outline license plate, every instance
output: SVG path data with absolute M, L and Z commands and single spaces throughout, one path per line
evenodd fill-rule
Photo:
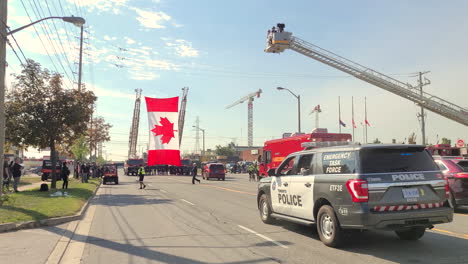
M 406 189 L 402 189 L 403 196 L 405 199 L 414 198 L 419 198 L 419 190 L 416 188 L 410 188 Z

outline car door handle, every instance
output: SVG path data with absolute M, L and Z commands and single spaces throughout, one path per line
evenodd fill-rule
M 283 183 L 283 184 L 286 188 L 288 185 L 288 183 Z
M 303 184 L 307 187 L 311 187 L 311 185 L 312 184 L 308 183 Z

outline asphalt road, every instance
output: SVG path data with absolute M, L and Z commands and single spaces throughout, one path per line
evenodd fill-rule
M 319 239 L 315 227 L 309 227 L 283 222 L 273 225 L 262 224 L 256 206 L 256 183 L 248 181 L 248 175 L 228 175 L 225 181 L 204 181 L 200 184 L 192 185 L 190 177 L 180 176 L 146 176 L 147 188 L 140 191 L 135 177 L 121 176 L 119 185 L 106 185 L 102 186 L 88 211 L 86 218 L 78 223 L 72 223 L 67 227 L 61 226 L 36 231 L 51 234 L 44 237 L 43 256 L 38 253 L 28 253 L 36 258 L 27 262 L 17 261 L 13 263 L 44 263 L 44 259 L 50 258 L 48 263 L 146 263 L 363 263 L 468 263 L 468 209 L 459 210 L 453 223 L 438 226 L 432 231 L 426 233 L 422 240 L 410 242 L 399 240 L 394 233 L 369 231 L 353 233 L 347 237 L 347 242 L 343 248 L 335 249 L 324 246 Z M 28 230 L 14 233 L 0 234 L 0 244 L 3 236 L 25 235 Z M 59 241 L 54 250 L 50 246 L 53 241 Z M 5 253 L 0 248 L 0 257 Z M 20 248 L 14 253 L 21 254 Z

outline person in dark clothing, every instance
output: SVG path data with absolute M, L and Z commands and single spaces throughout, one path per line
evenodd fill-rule
M 64 162 L 63 165 L 61 172 L 61 177 L 63 181 L 62 189 L 68 189 L 68 182 L 70 171 L 67 166 L 66 162 Z
M 14 190 L 15 192 L 19 192 L 18 190 L 18 186 L 20 182 L 21 172 L 21 171 L 23 168 L 20 164 L 20 159 L 16 157 L 15 162 L 12 168 L 13 173 L 14 185 L 13 184 Z
M 11 178 L 11 176 L 9 166 L 8 159 L 9 158 L 5 157 L 3 166 L 3 178 L 2 187 L 5 187 L 6 185 L 6 190 L 9 191 L 9 185 Z
M 198 170 L 198 168 L 196 164 L 197 163 L 193 163 L 192 174 L 192 184 L 196 184 L 195 183 L 196 180 L 199 184 L 200 182 L 200 180 L 196 178 Z

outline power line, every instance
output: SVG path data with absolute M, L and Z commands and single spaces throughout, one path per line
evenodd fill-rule
M 64 73 L 69 80 L 70 81 L 72 81 L 72 79 L 65 68 L 60 57 L 60 54 L 64 54 L 62 53 L 57 52 L 56 46 L 52 40 L 51 35 L 52 35 L 50 30 L 48 26 L 42 26 L 41 28 L 52 47 L 54 54 L 53 54 L 58 60 L 58 61 L 64 72 Z M 34 0 L 31 2 L 35 5 L 33 6 L 30 2 L 30 4 L 32 8 L 32 10 L 36 16 L 36 19 L 40 19 L 42 17 L 46 17 L 44 12 L 40 4 L 39 3 L 39 8 L 38 6 Z M 37 12 L 34 10 L 34 6 Z M 40 6 L 40 11 L 39 9 Z M 41 13 L 42 10 L 42 15 Z

